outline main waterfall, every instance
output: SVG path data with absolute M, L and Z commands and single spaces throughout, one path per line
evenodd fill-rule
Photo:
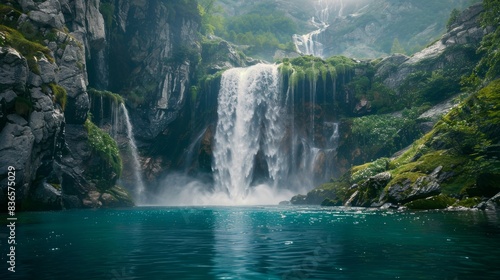
M 215 137 L 214 162 L 213 167 L 216 190 L 226 192 L 232 200 L 242 200 L 246 198 L 256 177 L 256 162 L 261 162 L 261 170 L 268 178 L 267 183 L 273 187 L 280 183 L 289 169 L 281 146 L 285 136 L 285 119 L 286 113 L 282 98 L 278 65 L 258 64 L 247 68 L 236 68 L 226 71 L 223 75 L 221 81 L 221 87 L 218 98 L 218 119 Z
M 164 179 L 161 191 L 152 202 L 164 205 L 267 205 L 290 199 L 294 194 L 306 192 L 318 184 L 329 180 L 335 167 L 336 150 L 339 138 L 338 124 L 334 122 L 333 112 L 323 113 L 317 104 L 315 83 L 310 87 L 312 97 L 306 100 L 305 94 L 295 92 L 289 83 L 288 78 L 280 69 L 281 65 L 263 63 L 244 68 L 235 68 L 227 70 L 221 76 L 217 98 L 217 121 L 192 134 L 192 138 L 183 153 L 182 170 L 170 174 Z M 211 173 L 197 168 L 208 153 L 211 157 Z

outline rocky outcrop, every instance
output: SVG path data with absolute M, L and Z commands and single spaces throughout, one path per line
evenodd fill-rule
M 476 4 L 465 10 L 451 27 L 451 29 L 433 44 L 410 57 L 399 54 L 395 54 L 385 59 L 379 65 L 375 76 L 383 79 L 385 85 L 396 92 L 400 93 L 400 88 L 406 81 L 408 84 L 408 78 L 419 71 L 430 73 L 436 70 L 441 70 L 447 67 L 461 68 L 468 69 L 474 63 L 470 63 L 470 52 L 474 53 L 485 34 L 487 34 L 488 30 L 481 28 L 479 24 L 480 14 L 483 10 L 482 4 Z
M 182 108 L 190 94 L 190 85 L 193 79 L 195 66 L 199 63 L 201 50 L 198 34 L 200 23 L 200 19 L 195 1 L 188 1 L 182 4 L 175 2 L 155 0 L 151 1 L 116 1 L 114 5 L 116 21 L 112 24 L 112 36 L 109 36 L 109 54 L 110 87 L 113 91 L 122 93 L 127 100 L 127 104 L 132 108 L 131 115 L 138 140 L 151 141 L 164 131 L 170 123 L 177 119 Z
M 395 183 L 388 187 L 387 193 L 382 195 L 382 202 L 391 202 L 397 204 L 403 204 L 413 200 L 425 198 L 441 193 L 440 185 L 438 179 L 439 172 L 442 170 L 442 165 L 435 170 L 428 176 L 422 176 L 417 178 L 415 182 L 413 182 L 409 179 L 404 179 L 403 181 Z
M 94 162 L 86 165 L 80 152 L 89 150 L 88 141 L 81 136 L 76 143 L 71 136 L 88 134 L 83 125 L 87 117 L 89 108 L 87 68 L 86 64 L 93 50 L 103 49 L 105 45 L 104 25 L 102 16 L 99 11 L 100 0 L 88 1 L 38 1 L 25 0 L 16 2 L 10 13 L 16 15 L 1 23 L 10 27 L 0 29 L 0 141 L 0 179 L 2 186 L 0 194 L 0 205 L 6 205 L 7 167 L 12 165 L 16 170 L 16 197 L 19 209 L 30 210 L 54 210 L 63 208 L 121 206 L 132 205 L 131 199 L 126 192 L 117 187 L 101 190 L 90 180 L 93 170 L 102 166 L 99 155 L 93 157 Z
M 48 61 L 48 57 L 42 56 L 38 61 L 39 72 L 28 67 L 27 59 L 14 49 L 8 46 L 0 48 L 0 61 L 2 76 L 0 88 L 2 98 L 1 105 L 1 119 L 2 129 L 0 133 L 0 166 L 2 166 L 2 173 L 0 177 L 5 184 L 2 184 L 2 193 L 1 202 L 5 203 L 3 195 L 6 191 L 7 166 L 13 166 L 16 170 L 16 197 L 21 201 L 28 199 L 31 195 L 36 193 L 40 194 L 36 187 L 38 176 L 50 170 L 50 166 L 61 144 L 58 137 L 63 130 L 64 118 L 61 105 L 54 101 L 54 93 L 45 85 L 57 82 L 54 70 L 55 64 Z

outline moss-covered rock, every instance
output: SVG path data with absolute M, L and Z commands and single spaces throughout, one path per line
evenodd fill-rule
M 105 190 L 114 186 L 121 175 L 122 169 L 122 161 L 120 156 L 118 147 L 114 139 L 108 134 L 95 125 L 88 118 L 85 124 L 85 128 L 88 134 L 88 142 L 93 154 L 101 160 L 102 165 L 97 165 L 91 170 L 88 171 L 92 173 L 87 176 L 96 181 L 97 186 L 101 189 Z
M 345 204 L 347 200 L 354 205 L 370 206 L 374 204 L 381 205 L 386 202 L 406 204 L 409 208 L 418 209 L 441 209 L 450 206 L 472 207 L 479 203 L 478 198 L 466 199 L 459 202 L 452 197 L 485 197 L 489 198 L 500 192 L 500 161 L 498 144 L 500 140 L 500 116 L 498 108 L 500 108 L 500 79 L 491 83 L 481 90 L 473 94 L 458 106 L 452 110 L 435 126 L 433 130 L 417 141 L 408 150 L 397 157 L 390 160 L 384 158 L 362 165 L 354 167 L 331 188 L 336 190 L 336 197 L 326 197 L 335 201 L 339 196 Z M 391 174 L 390 179 L 384 182 L 382 188 L 370 186 L 374 173 L 385 171 Z M 344 187 L 354 184 L 355 188 Z
M 134 206 L 134 203 L 128 191 L 122 187 L 117 185 L 116 185 L 111 188 L 101 195 L 100 199 L 102 203 L 102 207 L 129 207 Z
M 425 199 L 420 199 L 404 204 L 410 209 L 428 210 L 431 209 L 444 209 L 455 204 L 457 200 L 448 196 L 444 195 L 439 195 L 435 196 L 429 197 Z
M 8 27 L 4 25 L 0 25 L 0 34 L 3 39 L 0 42 L 0 46 L 4 46 L 6 45 L 11 46 L 18 51 L 27 59 L 29 68 L 32 72 L 36 74 L 40 74 L 40 69 L 37 63 L 37 59 L 43 56 L 48 59 L 51 64 L 55 61 L 49 48 L 37 42 L 26 39 L 22 33 L 15 29 Z
M 351 175 L 352 173 L 350 180 L 352 183 L 358 183 L 369 178 L 370 177 L 382 172 L 388 170 L 389 159 L 387 158 L 380 158 L 378 160 L 364 164 L 365 165 L 356 166 L 351 169 Z
M 322 201 L 320 205 L 323 206 L 342 206 L 343 204 L 342 200 L 338 199 L 333 200 L 328 198 L 326 198 L 326 199 Z

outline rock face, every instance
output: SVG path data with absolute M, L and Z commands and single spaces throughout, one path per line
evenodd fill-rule
M 106 190 L 98 190 L 95 184 L 88 179 L 93 177 L 91 170 L 100 166 L 100 156 L 93 156 L 93 162 L 89 160 L 87 132 L 83 125 L 86 119 L 89 108 L 87 66 L 90 54 L 103 49 L 106 41 L 103 17 L 99 11 L 100 1 L 62 0 L 36 1 L 25 0 L 16 2 L 11 10 L 5 8 L 6 12 L 14 15 L 2 23 L 13 29 L 2 29 L 0 48 L 0 180 L 1 184 L 0 205 L 6 205 L 7 167 L 12 166 L 16 171 L 16 195 L 18 210 L 54 210 L 63 208 L 121 206 L 132 205 L 131 199 L 126 192 L 117 187 Z M 18 36 L 23 36 L 25 40 L 20 40 Z M 3 211 L 8 208 L 2 206 Z
M 467 57 L 469 52 L 475 52 L 487 30 L 479 27 L 479 16 L 483 9 L 482 4 L 476 4 L 465 10 L 457 20 L 457 24 L 452 25 L 450 31 L 445 34 L 435 43 L 410 57 L 399 54 L 395 54 L 383 60 L 377 71 L 376 76 L 384 78 L 384 84 L 388 87 L 398 92 L 402 84 L 407 80 L 410 75 L 419 71 L 430 72 L 437 70 L 443 69 L 445 65 L 459 69 L 462 67 L 466 68 L 468 61 Z
M 200 24 L 200 19 L 195 1 L 188 1 L 184 4 L 173 2 L 154 0 L 152 1 L 117 1 L 114 6 L 117 22 L 111 26 L 113 36 L 110 36 L 109 53 L 110 86 L 113 91 L 122 93 L 128 100 L 128 105 L 132 106 L 131 114 L 137 137 L 141 140 L 149 141 L 155 138 L 166 129 L 169 124 L 176 120 L 190 92 L 190 84 L 194 75 L 194 70 L 200 59 L 201 48 L 198 35 Z M 141 100 L 133 98 L 141 95 Z
M 429 133 L 400 154 L 393 157 L 381 170 L 372 170 L 379 160 L 352 168 L 339 179 L 323 185 L 305 195 L 292 198 L 291 202 L 297 204 L 317 204 L 316 195 L 328 191 L 324 205 L 338 205 L 339 199 L 345 206 L 381 207 L 385 204 L 406 204 L 417 201 L 414 206 L 423 207 L 437 201 L 446 207 L 456 203 L 456 198 L 463 199 L 494 196 L 499 190 L 498 185 L 499 175 L 493 169 L 463 170 L 468 161 L 475 157 L 474 150 L 458 139 L 451 143 L 444 141 L 454 133 L 448 131 L 446 126 L 434 125 L 442 115 L 451 110 L 455 113 L 449 117 L 449 122 L 459 122 L 462 117 L 465 123 L 474 123 L 476 115 L 469 108 L 478 105 L 461 103 L 466 113 L 462 115 L 456 113 L 455 105 L 450 99 L 437 105 L 420 116 L 420 129 Z M 377 66 L 375 76 L 398 95 L 403 96 L 405 87 L 427 86 L 419 79 L 411 80 L 422 73 L 441 75 L 455 75 L 459 77 L 465 73 L 459 72 L 464 69 L 469 73 L 472 59 L 483 37 L 490 30 L 481 28 L 479 22 L 482 4 L 472 6 L 461 14 L 456 22 L 442 38 L 432 45 L 411 57 L 398 54 L 383 59 Z M 491 139 L 491 143 L 498 143 L 498 133 L 481 123 L 476 125 Z M 484 148 L 486 155 L 496 155 L 497 145 L 493 144 Z M 438 96 L 444 90 L 437 87 L 430 93 L 438 97 L 434 101 L 447 100 Z M 461 137 L 473 142 L 480 140 Z M 484 96 L 481 91 L 475 94 Z M 367 174 L 360 178 L 358 174 Z M 458 73 L 452 69 L 459 69 Z

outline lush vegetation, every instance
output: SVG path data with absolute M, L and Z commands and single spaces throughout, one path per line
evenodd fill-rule
M 500 54 L 498 51 L 500 48 L 500 0 L 484 0 L 483 3 L 485 10 L 482 15 L 482 20 L 481 22 L 483 27 L 493 29 L 490 33 L 485 36 L 478 51 L 482 55 L 482 59 L 477 65 L 471 75 L 463 79 L 463 85 L 471 87 L 477 87 L 481 86 L 483 80 L 490 81 L 500 76 Z
M 381 193 L 390 192 L 391 188 L 404 184 L 409 184 L 413 185 L 436 170 L 443 176 L 440 180 L 440 190 L 443 195 L 419 200 L 410 201 L 407 206 L 414 209 L 445 208 L 449 206 L 460 206 L 471 207 L 477 204 L 477 196 L 491 197 L 500 191 L 498 184 L 500 177 L 500 148 L 498 144 L 500 140 L 500 102 L 500 80 L 495 80 L 486 87 L 474 94 L 440 120 L 433 130 L 417 141 L 403 154 L 393 159 L 382 158 L 370 163 L 354 167 L 348 172 L 349 176 L 343 176 L 340 183 L 322 185 L 320 188 L 326 188 L 331 192 L 335 193 L 335 198 L 345 202 L 355 192 L 348 187 L 355 183 L 367 186 L 370 177 L 386 170 L 392 175 L 385 188 L 374 191 L 371 196 L 364 198 L 370 201 L 379 197 Z M 459 202 L 449 196 L 460 198 Z
M 66 89 L 61 86 L 57 84 L 51 83 L 49 85 L 54 96 L 54 101 L 58 103 L 61 106 L 62 110 L 65 110 L 67 99 L 67 93 Z
M 377 114 L 354 118 L 352 119 L 351 130 L 351 136 L 353 140 L 353 144 L 363 150 L 364 154 L 377 156 L 386 155 L 390 155 L 404 148 L 423 134 L 418 128 L 418 124 L 427 120 L 419 120 L 418 116 L 429 107 L 424 106 L 422 107 L 416 107 L 412 109 L 405 109 L 401 112 L 397 114 Z
M 356 62 L 346 57 L 340 56 L 334 56 L 324 60 L 320 58 L 312 56 L 302 56 L 290 59 L 286 58 L 282 62 L 279 69 L 282 74 L 287 78 L 289 86 L 296 87 L 300 84 L 307 82 L 312 85 L 320 80 L 324 83 L 330 81 L 332 86 L 334 86 L 337 76 L 344 76 L 352 72 L 356 66 Z
M 124 103 L 124 99 L 120 95 L 109 91 L 103 90 L 98 90 L 93 88 L 89 88 L 88 91 L 88 92 L 91 96 L 96 97 L 98 98 L 103 97 L 110 100 L 112 102 L 116 104 L 119 104 Z
M 456 107 L 443 117 L 431 131 L 413 143 L 405 152 L 394 158 L 382 158 L 366 164 L 354 167 L 337 181 L 320 186 L 316 193 L 320 190 L 329 195 L 326 204 L 335 204 L 344 203 L 357 192 L 355 204 L 368 206 L 377 201 L 387 202 L 392 192 L 404 191 L 406 196 L 402 202 L 411 209 L 440 209 L 452 206 L 473 207 L 482 201 L 481 197 L 489 198 L 500 192 L 500 134 L 500 86 L 499 71 L 495 69 L 498 50 L 497 28 L 489 35 L 484 38 L 479 50 L 482 57 L 471 75 L 464 79 L 469 87 L 472 79 L 475 84 L 476 89 Z M 462 69 L 463 65 L 446 65 L 442 70 L 436 70 L 430 73 L 416 72 L 410 76 L 403 87 L 403 93 L 409 93 L 413 101 L 408 100 L 403 104 L 415 108 L 413 104 L 434 103 L 460 91 L 457 81 L 464 70 L 472 71 L 470 66 Z M 372 143 L 390 143 L 395 139 L 394 135 L 396 131 L 401 131 L 406 121 L 411 125 L 419 113 L 419 109 L 406 110 L 407 121 L 404 116 L 398 119 L 392 115 L 376 115 L 353 119 L 352 133 L 357 138 L 371 142 L 366 148 L 371 147 Z M 483 16 L 483 24 L 498 27 L 500 1 L 485 1 L 486 11 Z M 429 192 L 426 197 L 407 196 L 411 192 L 435 183 L 439 182 L 438 195 L 434 192 Z M 368 92 L 370 80 L 362 79 L 355 79 L 350 83 L 356 92 Z M 388 172 L 387 181 L 371 177 L 382 172 Z M 452 49 L 454 51 L 470 54 L 470 50 Z M 359 188 L 350 187 L 354 184 L 359 184 Z M 414 90 L 405 92 L 405 88 Z
M 88 135 L 88 143 L 93 153 L 103 161 L 103 165 L 99 165 L 98 170 L 92 170 L 91 173 L 95 175 L 96 182 L 100 188 L 107 189 L 114 186 L 116 180 L 121 176 L 122 168 L 122 162 L 117 144 L 113 138 L 94 124 L 90 119 L 87 119 L 84 125 Z
M 202 21 L 202 32 L 207 35 L 214 34 L 234 43 L 241 45 L 246 54 L 255 56 L 267 52 L 272 52 L 276 49 L 291 50 L 296 50 L 292 40 L 292 35 L 298 32 L 296 23 L 293 20 L 277 7 L 276 3 L 263 3 L 256 5 L 250 10 L 243 14 L 228 16 L 221 7 L 213 0 L 199 0 L 198 8 Z

